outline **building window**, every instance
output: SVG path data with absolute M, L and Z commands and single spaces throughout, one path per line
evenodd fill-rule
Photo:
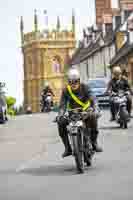
M 61 73 L 62 72 L 61 65 L 61 60 L 60 56 L 56 55 L 56 57 L 55 55 L 52 61 L 52 69 L 54 73 Z

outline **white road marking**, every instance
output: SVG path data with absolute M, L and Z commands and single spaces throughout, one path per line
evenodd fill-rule
M 45 150 L 43 149 L 39 152 L 29 160 L 20 165 L 16 170 L 17 174 L 18 173 L 25 170 L 29 168 L 35 163 L 37 162 L 35 161 L 38 161 L 43 155 L 47 156 L 48 155 L 48 151 L 47 153 L 46 148 Z

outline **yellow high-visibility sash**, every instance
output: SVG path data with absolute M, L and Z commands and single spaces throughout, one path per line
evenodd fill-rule
M 90 108 L 91 102 L 90 104 L 90 100 L 86 103 L 84 103 L 73 93 L 70 85 L 68 85 L 67 88 L 70 95 L 74 101 L 82 107 L 83 111 L 85 111 L 89 106 Z

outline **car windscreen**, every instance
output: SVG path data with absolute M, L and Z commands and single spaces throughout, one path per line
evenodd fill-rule
M 90 80 L 88 83 L 89 87 L 92 88 L 106 88 L 106 84 L 104 80 Z

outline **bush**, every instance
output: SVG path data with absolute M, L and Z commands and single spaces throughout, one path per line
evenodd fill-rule
M 15 116 L 16 114 L 16 113 L 14 106 L 15 102 L 16 104 L 16 99 L 14 97 L 8 96 L 10 97 L 6 97 L 7 109 L 7 113 L 12 116 Z
M 11 108 L 8 108 L 7 113 L 11 116 L 15 116 L 16 113 L 14 112 L 16 111 Z

